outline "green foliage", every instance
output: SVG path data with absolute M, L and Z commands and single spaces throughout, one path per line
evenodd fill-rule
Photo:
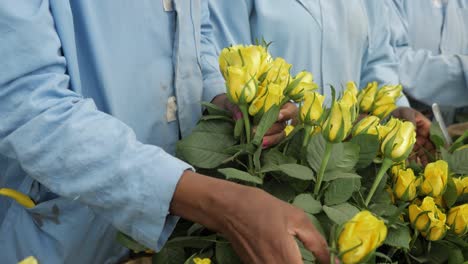
M 243 171 L 232 168 L 227 168 L 223 169 L 219 169 L 218 171 L 226 176 L 226 179 L 230 180 L 239 181 L 247 183 L 259 184 L 263 184 L 263 179 L 255 176 Z
M 322 206 L 320 202 L 314 199 L 312 195 L 310 194 L 301 194 L 297 196 L 296 196 L 292 204 L 302 209 L 306 212 L 310 214 L 316 214 L 322 211 Z

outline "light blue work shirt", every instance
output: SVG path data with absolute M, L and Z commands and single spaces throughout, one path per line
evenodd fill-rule
M 218 49 L 234 44 L 249 44 L 264 39 L 268 42 L 272 42 L 270 50 L 273 56 L 279 56 L 284 58 L 293 65 L 292 73 L 296 73 L 302 70 L 307 70 L 313 73 L 315 80 L 319 85 L 329 101 L 331 97 L 331 84 L 340 92 L 348 81 L 355 81 L 358 87 L 364 87 L 369 82 L 376 81 L 382 84 L 398 84 L 397 59 L 390 43 L 390 37 L 385 7 L 377 1 L 369 0 L 242 0 L 235 1 L 226 0 L 209 0 L 211 18 Z M 401 106 L 408 105 L 405 97 L 399 102 Z
M 391 16 L 392 41 L 400 60 L 399 74 L 406 93 L 416 99 L 427 104 L 437 103 L 443 106 L 461 107 L 468 106 L 468 0 L 386 0 Z
M 0 187 L 12 188 L 31 196 L 39 205 L 29 210 L 4 197 L 0 197 L 0 263 L 15 263 L 30 255 L 36 256 L 41 264 L 68 263 L 114 263 L 128 251 L 115 242 L 117 228 L 153 249 L 160 249 L 172 231 L 178 218 L 169 215 L 169 206 L 177 183 L 183 171 L 192 167 L 172 156 L 180 135 L 187 135 L 201 116 L 200 101 L 208 101 L 224 91 L 224 84 L 216 66 L 215 50 L 209 41 L 210 25 L 202 22 L 209 19 L 207 3 L 200 0 L 141 0 L 137 1 L 117 0 L 1 0 L 0 5 Z M 170 97 L 175 97 L 178 109 L 175 113 Z

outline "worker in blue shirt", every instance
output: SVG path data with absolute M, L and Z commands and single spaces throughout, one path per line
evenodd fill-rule
M 0 197 L 0 263 L 15 263 L 31 255 L 36 256 L 40 263 L 115 263 L 129 252 L 114 241 L 118 229 L 152 249 L 160 250 L 173 229 L 179 216 L 202 224 L 225 235 L 246 263 L 303 263 L 294 236 L 298 238 L 324 262 L 328 257 L 326 243 L 302 211 L 259 190 L 197 174 L 191 170 L 191 166 L 173 157 L 175 142 L 189 133 L 201 115 L 200 101 L 211 101 L 225 107 L 224 85 L 216 66 L 217 58 L 210 42 L 207 1 L 197 0 L 129 1 L 120 0 L 81 1 L 49 0 L 0 1 L 0 188 L 11 188 L 31 196 L 38 206 L 27 209 L 12 201 Z M 281 114 L 291 118 L 296 109 L 289 104 Z M 262 228 L 267 221 L 270 228 Z
M 313 72 L 315 82 L 319 84 L 322 93 L 331 98 L 330 84 L 340 91 L 346 82 L 353 81 L 360 87 L 365 87 L 369 82 L 376 81 L 382 84 L 399 84 L 398 67 L 398 60 L 390 42 L 391 38 L 386 7 L 378 1 L 368 0 L 329 0 L 325 1 L 307 0 L 241 0 L 237 1 L 223 0 L 209 0 L 210 18 L 218 49 L 234 44 L 256 43 L 254 41 L 264 39 L 272 42 L 269 48 L 272 55 L 283 57 L 293 65 L 292 73 L 296 73 L 302 70 Z M 416 151 L 421 147 L 430 145 L 429 140 L 430 121 L 419 112 L 409 107 L 406 97 L 402 97 L 397 103 L 400 107 L 393 114 L 397 116 L 414 122 L 417 126 L 418 140 Z
M 435 102 L 444 107 L 456 108 L 468 106 L 468 1 L 464 0 L 454 1 L 443 0 L 423 1 L 385 0 L 389 8 L 391 19 L 392 42 L 400 61 L 399 66 L 400 80 L 407 94 L 418 101 L 430 105 Z

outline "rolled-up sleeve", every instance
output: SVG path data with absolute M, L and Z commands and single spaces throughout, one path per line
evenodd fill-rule
M 468 106 L 468 56 L 461 54 L 434 54 L 429 50 L 412 48 L 409 42 L 408 24 L 402 1 L 394 0 L 386 0 L 391 20 L 392 43 L 399 58 L 399 69 L 400 81 L 404 88 L 406 93 L 412 97 L 427 104 L 437 103 L 446 106 L 461 107 Z
M 52 191 L 62 196 L 78 200 L 105 217 L 117 228 L 153 249 L 160 249 L 174 228 L 177 218 L 169 215 L 169 206 L 178 181 L 184 170 L 189 169 L 189 165 L 171 156 L 158 147 L 141 143 L 136 138 L 132 129 L 117 119 L 98 110 L 92 99 L 85 99 L 70 89 L 70 79 L 68 75 L 66 58 L 62 55 L 60 39 L 56 31 L 48 1 L 32 0 L 0 1 L 0 154 L 19 161 L 20 165 L 29 175 Z

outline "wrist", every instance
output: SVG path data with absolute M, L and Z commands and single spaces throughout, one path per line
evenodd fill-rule
M 239 202 L 239 197 L 242 197 L 251 188 L 242 186 L 238 184 L 206 176 L 190 171 L 185 171 L 178 184 L 171 203 L 170 210 L 171 214 L 179 216 L 185 219 L 193 221 L 203 225 L 213 230 L 221 232 L 226 228 L 225 226 L 234 215 L 235 213 L 234 205 Z

